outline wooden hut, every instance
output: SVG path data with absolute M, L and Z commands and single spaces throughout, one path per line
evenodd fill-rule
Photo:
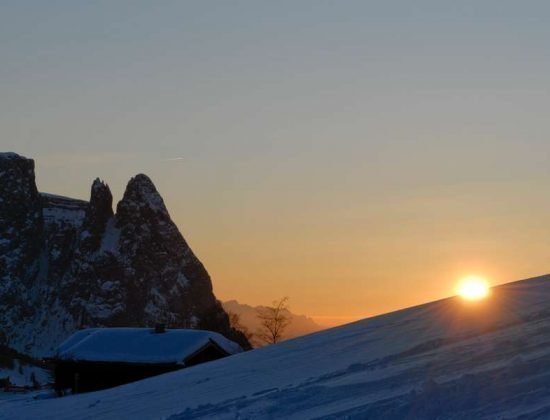
M 81 330 L 72 335 L 60 346 L 52 360 L 55 365 L 55 386 L 57 391 L 61 396 L 69 387 L 73 393 L 92 391 L 116 386 L 228 356 L 242 351 L 239 345 L 214 332 L 198 330 L 174 329 L 157 328 L 153 329 L 141 328 L 97 328 Z

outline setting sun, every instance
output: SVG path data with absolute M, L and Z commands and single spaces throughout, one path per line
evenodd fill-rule
M 489 286 L 487 280 L 481 277 L 477 276 L 468 276 L 461 280 L 457 288 L 457 294 L 463 298 L 467 300 L 479 300 L 484 298 L 489 295 Z

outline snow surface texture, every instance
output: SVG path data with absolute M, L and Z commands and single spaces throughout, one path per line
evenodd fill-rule
M 137 328 L 93 328 L 76 332 L 63 343 L 56 354 L 56 358 L 68 360 L 117 362 L 150 363 L 183 363 L 186 358 L 207 345 L 209 341 L 213 341 L 230 354 L 238 353 L 242 350 L 237 344 L 214 332 L 198 330 L 185 330 L 181 329 L 167 330 L 162 333 L 155 333 L 155 329 Z
M 550 275 L 494 288 L 490 299 L 478 302 L 468 302 L 454 297 L 372 318 L 190 368 L 104 391 L 44 401 L 21 400 L 0 402 L 0 418 L 5 419 L 203 419 L 252 419 L 273 418 L 296 419 L 320 418 L 337 419 L 447 419 L 550 418 Z
M 13 385 L 22 387 L 25 386 L 33 386 L 33 376 L 37 384 L 46 384 L 53 381 L 52 380 L 50 373 L 46 370 L 39 367 L 27 364 L 15 359 L 13 368 L 0 367 L 0 378 L 8 378 L 10 383 Z

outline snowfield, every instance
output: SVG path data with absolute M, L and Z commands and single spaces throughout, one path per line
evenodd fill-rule
M 39 367 L 28 364 L 15 359 L 13 368 L 0 367 L 0 378 L 8 378 L 12 385 L 21 387 L 28 386 L 33 386 L 33 375 L 35 381 L 39 384 L 47 384 L 53 381 L 52 380 L 50 373 L 46 370 Z
M 332 418 L 418 419 L 507 418 L 550 418 L 550 275 L 504 285 L 493 289 L 490 298 L 479 302 L 469 302 L 456 298 L 450 298 L 368 319 L 220 360 L 104 391 L 46 400 L 18 399 L 0 401 L 0 419 L 234 419 L 281 418 L 287 419 Z

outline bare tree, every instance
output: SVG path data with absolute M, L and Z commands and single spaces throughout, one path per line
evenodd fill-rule
M 284 297 L 279 300 L 272 303 L 272 306 L 257 308 L 257 315 L 260 321 L 261 326 L 256 335 L 264 344 L 276 344 L 282 340 L 284 331 L 291 321 L 290 314 L 289 315 L 288 297 Z

